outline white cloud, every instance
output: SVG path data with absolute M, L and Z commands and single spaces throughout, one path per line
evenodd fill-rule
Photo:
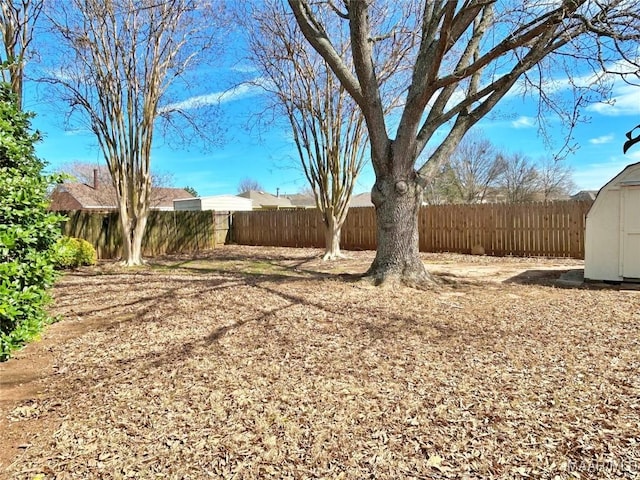
M 212 105 L 218 105 L 258 95 L 264 91 L 260 84 L 264 82 L 260 79 L 256 79 L 250 84 L 246 83 L 222 92 L 216 92 L 204 95 L 195 96 L 182 101 L 169 104 L 160 108 L 161 113 L 172 111 L 194 109 Z
M 242 64 L 231 67 L 231 70 L 240 73 L 254 73 L 258 71 L 256 67 L 251 65 L 245 65 Z
M 78 128 L 80 129 L 75 129 L 65 130 L 64 133 L 65 136 L 70 136 L 87 135 L 92 133 L 89 129 L 83 128 Z
M 611 103 L 599 103 L 589 106 L 587 110 L 606 116 L 627 116 L 640 114 L 640 86 L 624 84 L 626 85 L 619 85 L 614 88 Z
M 589 143 L 596 145 L 606 144 L 611 142 L 614 138 L 614 134 L 607 134 L 609 135 L 605 135 L 589 139 Z
M 522 128 L 531 128 L 535 126 L 535 118 L 526 116 L 522 116 L 517 119 L 511 122 L 512 127 L 519 129 Z
M 587 88 L 599 84 L 610 84 L 614 85 L 614 92 L 625 87 L 640 88 L 636 85 L 635 87 L 626 83 L 624 79 L 633 84 L 638 82 L 637 72 L 638 68 L 636 63 L 632 63 L 625 60 L 621 60 L 610 64 L 606 66 L 606 71 L 586 72 L 580 75 L 576 74 L 572 75 L 571 78 L 565 75 L 558 77 L 543 78 L 542 88 L 547 95 L 559 93 L 575 88 Z M 524 80 L 520 79 L 512 89 L 507 93 L 507 97 L 513 97 L 522 95 L 526 88 Z

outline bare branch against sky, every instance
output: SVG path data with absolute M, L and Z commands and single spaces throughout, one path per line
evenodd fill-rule
M 344 0 L 344 11 L 336 11 L 329 2 L 314 2 L 310 0 L 287 0 L 307 41 L 321 55 L 361 109 L 367 124 L 376 181 L 371 193 L 377 214 L 377 255 L 368 273 L 376 283 L 398 280 L 411 285 L 428 283 L 430 279 L 419 257 L 417 219 L 423 189 L 443 161 L 449 157 L 466 132 L 492 111 L 507 94 L 517 89 L 538 94 L 542 104 L 563 115 L 571 127 L 586 96 L 606 93 L 607 86 L 603 66 L 637 58 L 640 35 L 640 0 L 498 2 L 490 0 L 451 1 L 447 0 L 403 2 Z M 397 121 L 390 122 L 384 111 L 389 101 L 382 86 L 381 52 L 393 52 L 398 66 L 391 84 L 402 85 L 405 93 L 402 112 Z M 547 87 L 552 71 L 563 69 L 576 95 L 570 106 L 550 102 Z M 324 19 L 331 15 L 338 16 L 349 25 L 351 62 L 345 61 L 339 47 L 340 39 L 335 38 Z M 423 165 L 417 165 L 418 156 L 429 144 L 434 151 Z M 586 72 L 592 74 L 593 81 L 583 86 L 576 80 Z M 627 74 L 638 71 L 631 61 Z M 407 44 L 407 49 L 392 47 Z

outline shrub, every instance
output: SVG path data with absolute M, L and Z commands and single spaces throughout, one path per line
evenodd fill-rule
M 97 254 L 95 249 L 93 245 L 87 241 L 83 239 L 79 239 L 80 244 L 79 253 L 79 260 L 81 265 L 95 265 L 97 260 Z
M 5 83 L 0 85 L 0 361 L 7 359 L 10 353 L 38 335 L 43 326 L 50 321 L 45 309 L 49 297 L 46 291 L 52 285 L 55 278 L 53 247 L 60 236 L 60 216 L 47 211 L 47 189 L 55 179 L 42 174 L 44 163 L 35 157 L 34 144 L 39 138 L 39 134 L 30 132 L 30 114 L 25 114 L 17 108 L 14 97 Z
M 75 267 L 77 247 L 77 242 L 75 238 L 67 237 L 63 237 L 56 242 L 55 251 L 55 261 L 56 267 L 64 269 L 65 268 L 70 268 Z
M 84 265 L 94 265 L 97 259 L 97 255 L 93 246 L 87 241 L 83 239 L 68 237 L 65 236 L 58 240 L 55 249 L 55 262 L 57 267 L 62 269 L 69 268 L 75 268 Z

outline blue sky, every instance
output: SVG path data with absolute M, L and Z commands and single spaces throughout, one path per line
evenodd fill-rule
M 237 185 L 245 176 L 257 180 L 268 192 L 295 193 L 307 186 L 306 181 L 296 159 L 296 152 L 286 123 L 277 121 L 267 126 L 255 127 L 255 115 L 265 108 L 265 94 L 257 87 L 242 87 L 230 90 L 214 84 L 204 93 L 207 101 L 219 99 L 221 107 L 219 120 L 226 130 L 219 146 L 206 151 L 195 146 L 188 148 L 170 148 L 159 138 L 152 155 L 152 170 L 171 174 L 175 187 L 192 186 L 201 196 L 237 193 Z M 640 148 L 637 146 L 623 156 L 624 133 L 640 122 L 640 87 L 616 82 L 613 89 L 614 104 L 592 104 L 583 109 L 583 114 L 591 118 L 588 122 L 578 124 L 573 134 L 580 148 L 564 160 L 573 170 L 573 177 L 578 189 L 598 189 L 628 164 L 640 161 Z M 483 134 L 504 151 L 511 153 L 521 152 L 533 159 L 554 156 L 564 141 L 561 126 L 555 118 L 548 121 L 549 130 L 555 134 L 551 145 L 547 145 L 538 132 L 536 121 L 536 101 L 513 94 L 504 99 L 495 115 L 490 115 L 478 124 Z M 25 108 L 38 114 L 32 125 L 43 134 L 44 139 L 37 147 L 38 155 L 49 163 L 49 169 L 54 170 L 66 163 L 77 161 L 92 163 L 103 162 L 97 143 L 89 132 L 81 130 L 64 130 L 64 107 L 37 100 L 32 88 L 27 88 Z M 372 169 L 368 164 L 356 185 L 356 193 L 370 190 L 374 180 Z M 220 78 L 228 78 L 231 67 L 220 67 Z

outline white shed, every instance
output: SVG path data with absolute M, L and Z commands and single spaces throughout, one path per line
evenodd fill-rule
M 174 209 L 177 211 L 204 211 L 208 210 L 219 211 L 249 211 L 253 210 L 252 201 L 251 199 L 244 198 L 233 195 L 220 195 L 216 196 L 211 196 L 194 198 L 190 198 L 174 200 Z
M 585 259 L 585 279 L 605 281 L 640 281 L 640 162 L 628 166 L 604 186 L 599 192 L 586 218 Z

